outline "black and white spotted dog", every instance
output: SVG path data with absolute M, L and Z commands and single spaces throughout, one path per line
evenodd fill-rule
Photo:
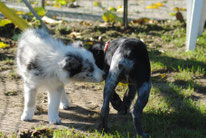
M 95 82 L 99 82 L 103 80 L 104 73 L 96 66 L 94 58 L 92 53 L 78 46 L 78 44 L 72 44 L 68 46 L 64 45 L 61 41 L 54 39 L 43 29 L 27 29 L 21 36 L 18 42 L 17 59 L 17 63 L 18 71 L 24 81 L 24 110 L 21 119 L 26 121 L 31 120 L 34 114 L 36 108 L 35 106 L 37 89 L 42 86 L 46 87 L 48 91 L 48 114 L 49 122 L 53 124 L 58 124 L 61 122 L 58 113 L 58 108 L 65 109 L 69 108 L 69 102 L 65 93 L 64 86 L 67 82 L 74 80 L 76 81 Z
M 131 113 L 132 113 L 133 120 L 136 130 L 138 134 L 144 137 L 149 137 L 143 130 L 141 121 L 143 108 L 144 108 L 148 101 L 150 90 L 152 85 L 150 76 L 151 74 L 150 63 L 147 50 L 145 44 L 141 41 L 137 39 L 131 38 L 121 38 L 116 40 L 108 41 L 105 46 L 104 42 L 98 43 L 92 46 L 90 50 L 93 54 L 95 58 L 97 66 L 101 69 L 103 69 L 106 74 L 106 78 L 104 90 L 104 100 L 103 105 L 101 111 L 101 123 L 100 127 L 105 130 L 107 129 L 107 125 L 109 110 L 109 100 L 112 105 L 119 113 L 124 114 L 129 113 L 130 106 L 137 92 L 138 94 L 138 98 Z M 122 102 L 118 95 L 117 95 L 115 91 L 115 87 L 117 86 L 118 82 L 124 82 L 128 83 L 128 88 L 125 94 Z

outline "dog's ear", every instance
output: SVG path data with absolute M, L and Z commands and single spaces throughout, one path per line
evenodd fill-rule
M 104 47 L 105 43 L 101 42 L 99 43 L 97 43 L 90 47 L 89 50 L 90 51 L 91 51 L 95 59 L 95 62 L 97 66 L 101 69 L 103 69 L 104 63 L 104 55 L 105 55 L 104 51 Z
M 82 61 L 80 57 L 73 55 L 66 55 L 66 56 L 59 64 L 60 68 L 64 69 L 65 70 L 70 72 L 76 70 L 77 71 L 81 70 L 82 62 L 81 64 Z

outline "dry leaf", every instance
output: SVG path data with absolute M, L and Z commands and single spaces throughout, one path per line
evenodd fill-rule
M 161 6 L 162 8 L 163 4 L 164 3 L 157 2 L 156 4 L 157 6 Z
M 1 19 L 0 22 L 0 27 L 4 26 L 8 24 L 12 23 L 11 20 L 7 19 Z
M 92 24 L 93 23 L 89 23 L 85 21 L 81 21 L 80 24 L 81 25 L 91 26 Z
M 176 14 L 176 19 L 180 21 L 182 23 L 184 23 L 184 19 L 182 14 L 179 10 Z
M 123 13 L 124 10 L 122 5 L 121 5 L 119 6 L 118 6 L 116 11 L 120 13 Z
M 43 21 L 48 24 L 58 24 L 62 23 L 62 20 L 60 20 L 58 21 L 53 19 L 46 16 L 44 16 L 43 18 L 42 16 L 42 21 Z
M 176 16 L 176 13 L 171 13 L 168 15 L 172 16 Z
M 178 11 L 181 10 L 177 7 L 174 7 L 173 9 L 174 11 Z
M 161 79 L 164 79 L 166 76 L 166 74 L 161 74 Z
M 70 37 L 74 39 L 75 38 L 82 38 L 81 33 L 75 32 L 73 32 L 69 34 Z
M 146 7 L 148 9 L 159 9 L 159 6 L 155 4 L 152 4 Z
M 5 48 L 9 47 L 9 45 L 2 42 L 0 42 L 0 48 Z
M 20 15 L 25 14 L 23 11 L 17 11 L 16 14 Z
M 89 45 L 93 45 L 95 43 L 91 42 L 88 42 Z
M 140 18 L 136 20 L 132 20 L 131 23 L 132 25 L 137 24 L 141 24 L 142 25 L 147 23 L 151 20 L 148 18 Z

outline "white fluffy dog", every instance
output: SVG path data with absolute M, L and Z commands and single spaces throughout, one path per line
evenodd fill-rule
M 36 107 L 35 105 L 36 101 L 36 97 L 37 89 L 42 86 L 46 87 L 48 91 L 48 114 L 49 122 L 53 124 L 58 124 L 61 122 L 58 113 L 58 108 L 65 109 L 69 108 L 69 102 L 65 93 L 64 84 L 71 80 L 90 82 L 99 82 L 103 80 L 104 73 L 96 66 L 93 55 L 88 51 L 78 46 L 78 44 L 76 43 L 66 46 L 62 42 L 51 37 L 45 30 L 41 29 L 26 29 L 21 36 L 18 42 L 17 59 L 17 63 L 18 71 L 24 81 L 24 110 L 21 119 L 25 121 L 32 120 Z

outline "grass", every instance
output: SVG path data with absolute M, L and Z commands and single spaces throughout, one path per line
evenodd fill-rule
M 96 24 L 89 26 L 83 27 L 83 25 L 78 26 L 78 22 L 74 24 L 78 27 L 72 29 L 81 33 L 82 40 L 87 42 L 91 40 L 98 41 L 100 34 L 104 41 L 118 37 L 135 37 L 143 39 L 148 47 L 149 54 L 151 62 L 153 87 L 152 88 L 149 101 L 143 112 L 143 122 L 144 130 L 153 137 L 163 138 L 168 137 L 206 137 L 206 91 L 206 85 L 203 83 L 206 83 L 206 31 L 203 32 L 202 36 L 198 37 L 196 50 L 194 51 L 185 52 L 185 37 L 186 32 L 184 27 L 178 22 L 173 21 L 169 22 L 159 22 L 159 24 L 134 25 L 126 31 L 120 26 L 114 26 L 100 27 Z M 109 133 L 104 134 L 96 130 L 90 130 L 83 132 L 78 131 L 74 129 L 42 129 L 36 130 L 36 134 L 44 136 L 63 137 L 102 137 L 106 138 L 115 137 L 129 137 L 134 136 L 134 129 L 131 116 L 125 116 L 110 115 L 111 124 Z M 123 96 L 127 88 L 125 84 L 120 84 L 116 89 L 119 95 Z M 59 30 L 61 35 L 67 34 L 70 30 L 69 23 L 66 27 L 66 33 L 62 25 Z M 8 59 L 0 62 L 6 65 L 13 65 L 13 60 Z M 19 79 L 12 70 L 10 73 L 10 77 L 14 79 Z M 59 36 L 71 41 L 71 38 L 65 38 L 69 36 Z M 0 133 L 0 137 L 4 137 L 3 133 Z

